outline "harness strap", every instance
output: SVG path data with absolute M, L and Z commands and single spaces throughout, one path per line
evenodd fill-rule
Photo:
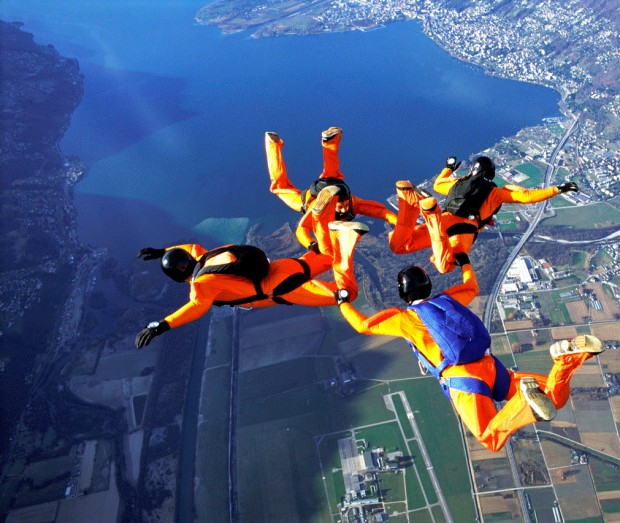
M 445 396 L 450 397 L 449 389 L 453 389 L 472 394 L 480 394 L 488 397 L 492 397 L 492 389 L 483 381 L 473 377 L 450 377 L 446 378 L 441 378 L 440 383 Z
M 460 222 L 452 225 L 446 229 L 446 232 L 449 237 L 454 236 L 460 234 L 472 234 L 477 235 L 478 231 L 478 227 L 470 223 Z
M 508 370 L 498 358 L 491 354 L 495 362 L 496 374 L 494 383 L 492 389 L 480 379 L 473 377 L 444 377 L 441 375 L 447 366 L 444 359 L 436 368 L 430 362 L 415 346 L 410 340 L 407 340 L 413 351 L 416 356 L 422 364 L 440 383 L 442 390 L 447 397 L 450 397 L 449 390 L 451 388 L 464 392 L 484 395 L 496 401 L 503 401 L 506 397 L 508 393 L 510 385 L 510 376 Z
M 300 264 L 303 272 L 290 275 L 275 287 L 273 291 L 273 296 L 279 296 L 295 290 L 310 279 L 311 273 L 310 267 L 306 261 L 301 259 L 293 258 L 292 259 Z

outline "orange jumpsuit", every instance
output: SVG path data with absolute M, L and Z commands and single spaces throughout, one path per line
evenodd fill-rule
M 515 185 L 494 188 L 480 208 L 479 216 L 471 219 L 456 216 L 446 211 L 436 216 L 441 228 L 447 236 L 450 250 L 446 252 L 446 244 L 432 235 L 428 224 L 415 224 L 420 212 L 419 207 L 410 205 L 399 198 L 399 206 L 398 221 L 389 238 L 391 248 L 394 253 L 401 254 L 413 252 L 430 247 L 433 251 L 433 262 L 440 273 L 449 272 L 455 268 L 453 253 L 469 253 L 479 231 L 484 228 L 485 221 L 492 217 L 503 203 L 534 203 L 550 199 L 559 193 L 557 187 L 530 190 Z M 447 196 L 450 189 L 459 178 L 453 176 L 450 169 L 444 168 L 434 183 L 434 191 Z
M 265 137 L 265 148 L 269 173 L 271 182 L 270 191 L 275 194 L 287 205 L 294 210 L 305 213 L 299 222 L 296 234 L 299 241 L 306 249 L 314 240 L 313 233 L 311 216 L 309 216 L 314 198 L 307 192 L 303 192 L 293 185 L 288 178 L 286 167 L 282 153 L 283 141 L 276 143 Z M 397 222 L 396 215 L 381 203 L 371 200 L 367 200 L 352 196 L 351 205 L 353 213 L 383 220 L 394 226 Z M 338 150 L 341 136 L 339 135 L 328 142 L 322 142 L 323 150 L 323 160 L 324 166 L 320 178 L 333 178 L 344 180 L 344 176 L 340 170 L 339 165 Z
M 505 404 L 498 413 L 493 399 L 485 395 L 449 389 L 449 395 L 457 413 L 467 428 L 488 450 L 495 451 L 501 449 L 511 434 L 523 426 L 536 422 L 536 417 L 524 397 L 519 387 L 520 379 L 526 376 L 534 377 L 542 389 L 551 399 L 558 410 L 567 403 L 570 392 L 570 378 L 580 365 L 593 355 L 585 353 L 563 355 L 554 360 L 554 364 L 548 376 L 536 374 L 515 372 L 507 370 L 510 382 Z M 350 303 L 343 303 L 340 307 L 342 314 L 355 330 L 363 334 L 398 336 L 409 340 L 435 367 L 443 358 L 439 348 L 418 316 L 415 310 L 394 308 L 386 309 L 370 317 L 365 316 L 357 311 Z M 472 377 L 483 381 L 492 389 L 495 381 L 496 373 L 496 360 L 489 354 L 474 362 L 460 365 L 449 366 L 442 372 L 442 377 Z M 463 283 L 455 286 L 444 292 L 465 306 L 474 298 L 478 290 L 477 282 L 472 267 L 468 264 L 463 266 Z
M 310 279 L 293 289 L 276 297 L 258 298 L 243 305 L 255 308 L 262 308 L 284 303 L 311 306 L 328 306 L 335 305 L 334 291 L 340 288 L 349 288 L 353 299 L 357 296 L 357 286 L 353 271 L 352 259 L 355 246 L 361 236 L 353 231 L 331 231 L 333 244 L 338 246 L 334 254 L 334 282 L 330 282 L 314 279 L 315 276 L 324 270 L 326 256 L 312 252 L 307 253 L 299 259 L 288 258 L 270 261 L 268 274 L 261 282 L 261 289 L 268 297 L 277 286 L 290 277 L 302 279 L 306 276 Z M 237 275 L 217 273 L 207 273 L 189 281 L 190 287 L 189 301 L 176 311 L 164 318 L 171 328 L 175 328 L 195 320 L 205 314 L 215 302 L 227 302 L 257 296 L 257 291 L 253 283 L 248 279 Z M 235 261 L 235 256 L 227 251 L 207 260 L 207 265 L 216 265 L 229 263 Z M 184 249 L 197 260 L 208 251 L 197 243 L 175 246 Z M 302 263 L 306 264 L 309 272 L 305 273 Z

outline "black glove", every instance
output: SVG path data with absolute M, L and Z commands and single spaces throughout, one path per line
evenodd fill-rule
M 457 163 L 457 158 L 454 156 L 450 156 L 446 161 L 446 168 L 450 169 L 453 172 L 457 170 L 461 164 L 460 160 Z
M 339 306 L 344 303 L 348 303 L 350 299 L 350 294 L 348 290 L 344 289 L 338 289 L 338 290 L 334 292 L 334 294 L 336 301 L 337 305 Z
M 135 338 L 135 344 L 138 349 L 142 348 L 150 343 L 153 338 L 160 335 L 166 331 L 171 330 L 169 324 L 165 320 L 161 320 L 163 321 L 149 323 Z
M 321 254 L 320 253 L 319 247 L 316 241 L 314 241 L 310 243 L 307 248 L 308 250 L 317 254 Z
M 145 260 L 149 260 L 162 258 L 166 251 L 165 249 L 160 249 L 148 247 L 140 250 L 136 256 L 136 257 L 141 258 Z
M 456 265 L 461 267 L 467 264 L 471 264 L 467 253 L 456 253 L 454 256 Z
M 576 183 L 572 182 L 567 182 L 557 186 L 559 193 L 572 192 L 577 192 L 579 189 Z

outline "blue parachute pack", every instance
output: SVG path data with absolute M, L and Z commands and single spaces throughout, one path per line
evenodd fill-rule
M 449 389 L 451 388 L 466 392 L 486 395 L 497 401 L 503 400 L 507 394 L 510 382 L 508 372 L 502 363 L 494 356 L 497 373 L 493 389 L 481 380 L 473 377 L 443 377 L 441 374 L 447 366 L 470 363 L 482 359 L 491 345 L 491 338 L 482 321 L 469 309 L 446 294 L 441 294 L 430 299 L 408 306 L 415 311 L 440 349 L 444 359 L 436 367 L 408 340 L 416 356 L 434 377 L 439 380 L 445 394 L 449 397 Z

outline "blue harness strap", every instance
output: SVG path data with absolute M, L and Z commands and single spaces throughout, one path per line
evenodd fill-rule
M 410 340 L 406 340 L 411 347 L 416 356 L 428 370 L 439 382 L 445 395 L 450 398 L 449 389 L 453 389 L 468 393 L 484 395 L 496 401 L 503 401 L 506 397 L 508 393 L 510 385 L 510 376 L 508 370 L 498 358 L 491 354 L 495 363 L 496 375 L 492 390 L 484 381 L 474 377 L 450 377 L 444 378 L 441 375 L 446 366 L 442 366 L 434 367 L 429 361 L 415 346 Z

